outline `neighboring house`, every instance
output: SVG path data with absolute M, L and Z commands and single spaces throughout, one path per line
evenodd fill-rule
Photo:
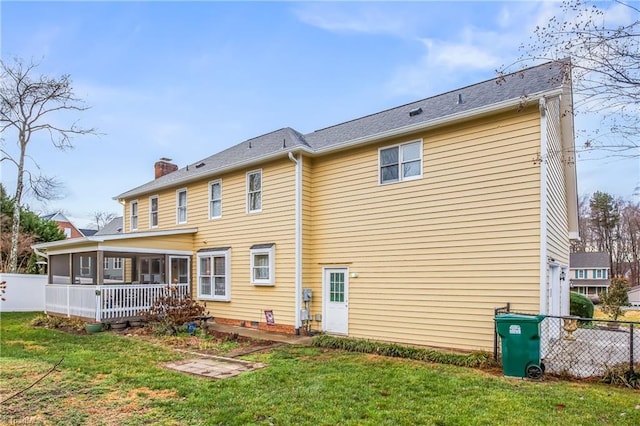
M 83 237 L 84 236 L 86 237 L 94 235 L 99 231 L 95 229 L 78 228 Z
M 581 294 L 592 297 L 596 297 L 601 293 L 606 292 L 610 283 L 610 264 L 609 255 L 604 252 L 580 252 L 580 253 L 570 253 L 570 269 L 569 276 L 571 289 Z
M 51 303 L 48 310 L 107 319 L 119 313 L 112 309 L 103 269 L 87 265 L 103 264 L 105 258 L 124 257 L 123 274 L 132 295 L 168 282 L 189 289 L 218 322 L 298 334 L 311 330 L 353 337 L 466 350 L 492 350 L 494 334 L 494 309 L 510 303 L 512 311 L 568 315 L 569 299 L 568 271 L 570 238 L 577 238 L 577 202 L 571 84 L 563 78 L 566 61 L 542 65 L 304 134 L 287 127 L 246 141 L 180 169 L 165 159 L 156 163 L 156 179 L 116 196 L 124 207 L 123 233 L 36 245 L 49 256 L 50 271 L 49 300 L 65 301 L 66 292 L 82 293 L 86 306 Z M 100 286 L 75 286 L 83 266 L 89 282 Z
M 93 235 L 102 235 L 121 234 L 123 230 L 123 217 L 119 216 L 114 218 L 109 222 L 102 228 Z
M 60 212 L 46 215 L 40 217 L 44 220 L 49 220 L 53 221 L 57 223 L 59 228 L 63 231 L 67 239 L 74 238 L 78 238 L 86 236 L 76 227 L 71 222 L 65 215 Z
M 628 292 L 629 302 L 632 306 L 640 306 L 640 286 L 636 286 L 631 288 Z

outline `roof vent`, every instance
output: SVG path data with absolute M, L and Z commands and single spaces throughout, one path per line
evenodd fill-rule
M 251 149 L 252 147 L 251 141 L 249 141 L 248 144 L 248 148 Z
M 202 162 L 200 163 L 195 166 L 196 168 L 200 168 L 204 166 L 205 164 L 206 163 Z
M 283 149 L 286 148 L 286 140 L 287 139 L 283 138 L 283 145 L 282 147 Z
M 459 105 L 464 103 L 462 94 L 460 93 L 459 92 L 457 99 L 457 104 Z
M 421 114 L 423 111 L 421 107 L 417 107 L 419 108 L 415 108 L 411 110 L 410 109 L 409 116 L 412 117 Z

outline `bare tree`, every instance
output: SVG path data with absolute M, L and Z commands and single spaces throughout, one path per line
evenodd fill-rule
M 100 230 L 110 222 L 117 216 L 115 213 L 111 212 L 99 211 L 95 211 L 92 215 L 93 221 L 90 226 L 95 226 L 97 230 Z
M 16 272 L 18 267 L 17 263 L 19 242 L 20 212 L 22 208 L 22 199 L 26 190 L 31 190 L 37 199 L 51 199 L 55 194 L 56 182 L 54 178 L 33 174 L 25 167 L 25 158 L 30 158 L 39 170 L 38 164 L 27 153 L 33 134 L 40 133 L 47 135 L 54 146 L 62 150 L 72 148 L 71 138 L 78 135 L 95 134 L 95 129 L 79 127 L 76 121 L 67 126 L 56 124 L 64 111 L 80 112 L 89 108 L 74 94 L 69 74 L 56 77 L 42 75 L 35 75 L 38 64 L 33 62 L 27 63 L 16 57 L 11 64 L 0 60 L 0 131 L 4 134 L 10 132 L 15 136 L 19 151 L 17 158 L 11 155 L 3 148 L 1 161 L 11 161 L 17 168 L 16 188 L 13 199 L 14 203 L 9 271 Z
M 582 114 L 597 114 L 602 121 L 596 130 L 587 131 L 583 136 L 584 149 L 596 149 L 608 151 L 610 156 L 640 157 L 640 143 L 637 138 L 640 133 L 640 45 L 640 8 L 621 0 L 596 4 L 587 0 L 566 0 L 562 2 L 561 13 L 551 18 L 545 25 L 536 27 L 529 43 L 521 45 L 522 56 L 516 61 L 524 66 L 534 62 L 571 58 L 571 66 L 566 68 L 566 73 L 571 74 L 574 92 L 574 110 Z M 516 64 L 512 64 L 498 71 L 504 73 Z

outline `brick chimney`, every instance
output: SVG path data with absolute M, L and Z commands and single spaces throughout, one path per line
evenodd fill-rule
M 171 163 L 171 159 L 163 157 L 158 161 L 154 164 L 155 176 L 155 180 L 165 175 L 178 170 L 178 165 Z

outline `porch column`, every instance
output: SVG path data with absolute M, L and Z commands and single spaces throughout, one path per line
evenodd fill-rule
M 101 285 L 99 284 L 104 284 L 104 251 L 100 250 L 98 250 L 96 254 L 96 284 Z

